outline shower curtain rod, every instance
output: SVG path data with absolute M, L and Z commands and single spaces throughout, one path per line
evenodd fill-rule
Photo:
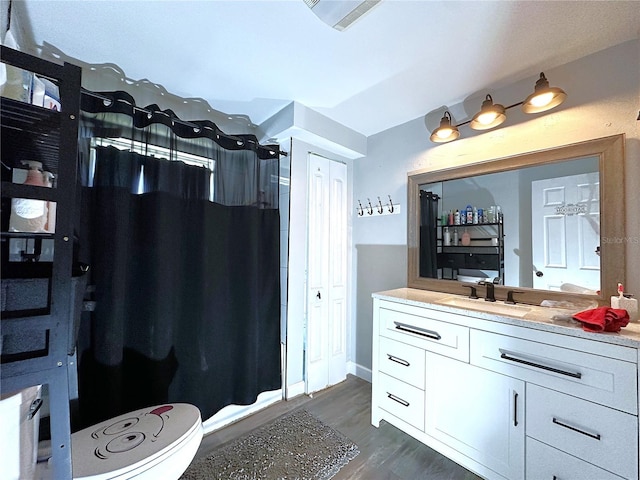
M 217 130 L 216 134 L 221 135 L 228 139 L 233 140 L 251 143 L 271 152 L 276 153 L 282 156 L 288 156 L 287 152 L 279 150 L 275 150 L 267 146 L 258 143 L 249 139 L 237 137 L 232 135 L 222 133 Z M 104 106 L 110 106 L 110 104 L 114 102 L 114 99 L 108 96 L 83 88 L 81 88 L 81 94 L 87 95 L 110 103 Z M 172 117 L 172 121 L 186 126 L 192 128 L 196 131 L 203 128 L 209 130 L 214 131 L 210 126 L 203 126 L 177 118 Z M 148 115 L 155 114 L 162 114 L 170 118 L 170 115 L 165 112 L 160 110 L 156 111 L 152 111 L 127 103 L 135 110 L 139 111 Z M 125 100 L 119 99 L 120 102 Z

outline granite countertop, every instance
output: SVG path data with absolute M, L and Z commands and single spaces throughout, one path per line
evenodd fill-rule
M 409 288 L 401 288 L 393 290 L 373 293 L 372 297 L 408 305 L 423 307 L 427 306 L 432 309 L 441 311 L 467 315 L 486 320 L 572 336 L 640 349 L 640 322 L 631 322 L 618 333 L 607 332 L 599 333 L 587 332 L 583 330 L 580 324 L 568 318 L 571 314 L 581 310 L 572 310 L 520 304 L 510 307 L 499 301 L 494 304 L 477 300 L 469 300 L 463 296 L 439 292 Z M 463 304 L 468 303 L 475 306 L 474 302 L 478 302 L 478 310 L 444 303 L 458 300 Z M 509 314 L 511 308 L 516 314 Z

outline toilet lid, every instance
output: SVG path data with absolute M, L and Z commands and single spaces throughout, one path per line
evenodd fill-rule
M 198 408 L 189 404 L 169 404 L 142 409 L 128 413 L 76 432 L 71 436 L 73 472 L 74 479 L 110 474 L 107 478 L 119 475 L 153 461 L 158 457 L 163 455 L 190 436 L 193 431 L 201 427 L 201 418 Z

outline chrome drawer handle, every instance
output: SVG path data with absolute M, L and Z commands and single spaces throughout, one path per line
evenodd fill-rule
M 439 340 L 441 339 L 441 336 L 435 331 L 424 329 L 417 327 L 412 326 L 398 322 L 393 322 L 396 326 L 395 328 L 399 330 L 427 337 L 432 339 Z
M 531 366 L 556 373 L 580 379 L 581 377 L 581 372 L 571 372 L 540 364 L 510 356 L 505 353 L 501 353 L 501 358 L 507 360 Z
M 558 420 L 554 417 L 553 417 L 552 421 L 553 423 L 568 429 L 582 434 L 600 441 L 601 437 L 600 434 L 593 434 L 582 430 L 564 423 Z
M 387 354 L 389 360 L 407 367 L 411 364 L 407 361 L 400 358 L 394 356 L 390 354 Z
M 388 398 L 406 407 L 407 407 L 411 404 L 410 403 L 388 392 L 387 393 Z

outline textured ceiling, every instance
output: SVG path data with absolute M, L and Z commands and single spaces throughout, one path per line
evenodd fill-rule
M 469 2 L 384 0 L 344 32 L 332 29 L 311 12 L 302 0 L 220 1 L 72 1 L 20 0 L 28 31 L 37 45 L 51 44 L 67 55 L 91 64 L 110 63 L 118 65 L 129 79 L 148 79 L 183 97 L 202 97 L 215 109 L 230 114 L 245 114 L 258 125 L 293 100 L 297 101 L 367 136 L 419 117 L 443 105 L 452 105 L 483 89 L 494 89 L 640 36 L 640 1 L 473 1 Z

